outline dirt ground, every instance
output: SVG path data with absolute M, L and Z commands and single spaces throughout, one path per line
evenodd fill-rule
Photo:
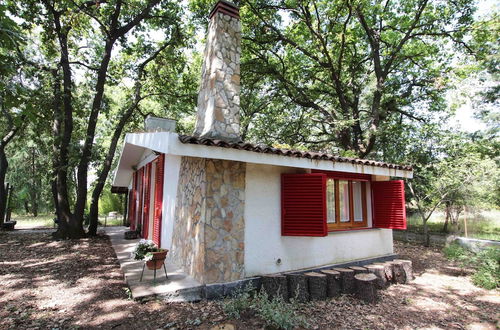
M 231 320 L 225 316 L 219 303 L 203 301 L 198 303 L 167 303 L 155 300 L 140 303 L 130 299 L 115 255 L 107 236 L 81 240 L 53 241 L 47 231 L 17 231 L 8 233 L 0 231 L 0 329 L 73 329 L 77 328 L 132 329 L 188 329 L 193 328 L 212 329 L 262 329 L 265 323 L 254 315 L 248 315 L 239 320 Z M 394 285 L 379 293 L 380 299 L 376 304 L 366 305 L 348 295 L 322 302 L 303 304 L 300 313 L 305 315 L 312 328 L 375 329 L 383 328 L 398 329 L 430 328 L 435 329 L 494 329 L 500 326 L 500 292 L 481 289 L 474 286 L 469 279 L 469 271 L 460 269 L 446 260 L 438 249 L 406 244 L 396 243 L 396 253 L 413 261 L 416 278 L 410 285 Z

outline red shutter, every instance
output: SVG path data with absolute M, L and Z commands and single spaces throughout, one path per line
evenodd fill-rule
M 379 228 L 396 229 L 406 229 L 406 214 L 405 203 L 404 180 L 396 180 L 394 181 L 374 181 L 371 183 L 373 196 L 373 227 Z
M 137 222 L 138 226 L 140 223 L 141 233 L 141 237 L 142 235 L 144 226 L 143 221 L 143 216 L 142 218 L 143 212 L 142 213 L 143 207 L 143 203 L 144 183 L 144 167 L 143 167 L 138 170 L 138 179 L 139 183 L 138 190 L 138 205 L 136 214 L 137 218 Z
M 157 159 L 156 165 L 155 188 L 154 209 L 153 232 L 153 241 L 159 248 L 161 243 L 161 227 L 162 217 L 163 195 L 164 167 L 164 154 L 161 154 Z
M 142 236 L 146 239 L 148 238 L 149 230 L 149 215 L 150 195 L 150 191 L 151 183 L 150 185 L 151 175 L 151 163 L 149 163 L 145 166 L 144 185 L 144 198 L 143 215 L 143 219 Z
M 327 236 L 326 211 L 326 174 L 314 173 L 316 174 L 282 174 L 281 188 L 282 198 L 282 236 Z
M 129 201 L 130 205 L 129 219 L 130 225 L 130 230 L 135 231 L 136 229 L 136 218 L 135 213 L 136 209 L 137 193 L 136 185 L 137 187 L 137 173 L 135 172 L 133 173 L 132 188 L 132 197 Z

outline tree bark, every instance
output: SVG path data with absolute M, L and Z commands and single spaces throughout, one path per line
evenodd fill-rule
M 31 187 L 30 191 L 31 207 L 31 212 L 34 217 L 38 217 L 38 198 L 37 193 L 38 189 L 37 182 L 37 171 L 36 166 L 35 149 L 31 147 Z
M 342 293 L 351 294 L 355 292 L 354 273 L 355 272 L 351 269 L 343 268 L 333 268 L 333 270 L 339 272 L 339 274 L 340 272 Z
M 95 236 L 97 232 L 98 218 L 98 211 L 99 199 L 105 186 L 105 182 L 111 168 L 117 145 L 125 126 L 142 99 L 141 94 L 142 83 L 141 83 L 147 64 L 154 60 L 170 43 L 168 41 L 138 66 L 137 80 L 135 84 L 134 99 L 131 105 L 126 110 L 121 117 L 113 133 L 112 139 L 106 156 L 102 166 L 99 172 L 98 178 L 92 194 L 91 203 L 89 213 L 90 222 L 88 232 L 89 236 Z
M 289 296 L 288 295 L 287 278 L 283 275 L 268 275 L 262 277 L 262 288 L 267 294 L 270 299 L 276 298 L 280 298 L 284 300 L 284 301 L 288 301 Z
M 308 302 L 309 298 L 308 284 L 306 276 L 303 274 L 286 274 L 288 289 L 288 297 L 297 301 L 302 302 Z
M 378 289 L 383 289 L 387 287 L 389 283 L 387 278 L 386 277 L 385 269 L 383 265 L 368 265 L 366 267 L 370 273 L 371 273 L 377 276 L 377 278 L 376 285 Z
M 408 283 L 412 281 L 414 277 L 413 274 L 412 261 L 410 260 L 395 259 L 394 261 L 396 266 L 397 263 L 397 271 L 403 274 L 401 277 L 401 283 Z
M 310 301 L 325 300 L 327 296 L 327 277 L 325 274 L 313 272 L 310 272 L 305 274 L 306 279 L 307 277 L 309 292 Z
M 3 225 L 6 214 L 7 195 L 6 190 L 5 183 L 5 179 L 8 167 L 8 163 L 4 148 L 1 144 L 0 147 L 0 228 L 2 224 Z
M 449 221 L 451 216 L 450 203 L 449 201 L 446 201 L 445 206 L 445 212 L 446 216 L 445 217 L 445 221 L 442 230 L 443 233 L 447 233 L 448 231 L 448 227 Z
M 376 300 L 376 289 L 375 285 L 377 278 L 374 274 L 361 273 L 354 276 L 356 283 L 356 297 L 362 300 L 367 303 L 374 303 Z
M 424 220 L 424 226 L 423 224 L 424 234 L 424 246 L 429 247 L 430 245 L 430 235 L 427 220 Z
M 327 277 L 327 296 L 331 298 L 338 296 L 341 292 L 341 283 L 340 274 L 338 271 L 332 270 L 322 270 L 321 273 L 326 275 Z

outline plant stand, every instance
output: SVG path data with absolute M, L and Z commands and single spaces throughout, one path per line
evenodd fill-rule
M 165 274 L 166 279 L 168 280 L 168 277 L 165 264 L 163 260 L 162 261 L 158 260 L 152 260 L 149 262 L 154 262 L 154 274 L 153 285 L 156 285 L 156 280 L 157 264 L 155 263 L 160 262 L 164 263 L 163 264 L 163 267 Z M 142 282 L 144 271 L 147 262 L 145 261 L 143 265 L 142 274 L 141 272 L 140 282 Z

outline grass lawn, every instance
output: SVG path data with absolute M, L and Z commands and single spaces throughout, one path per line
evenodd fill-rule
M 24 215 L 17 215 L 13 214 L 11 219 L 17 221 L 16 229 L 44 228 L 55 228 L 54 222 L 53 220 L 55 216 L 52 214 L 48 214 L 40 215 L 36 217 Z M 122 225 L 122 216 L 118 215 L 117 217 L 101 216 L 99 218 L 100 226 L 118 226 Z
M 491 210 L 472 213 L 467 213 L 467 227 L 468 237 L 478 238 L 483 239 L 500 240 L 500 210 Z M 445 216 L 443 212 L 435 212 L 428 221 L 430 232 L 443 235 L 442 230 L 445 220 Z M 407 218 L 408 231 L 423 233 L 423 227 L 421 218 L 416 213 Z M 459 236 L 464 236 L 464 216 L 462 215 L 459 219 L 459 225 L 448 226 L 449 233 Z

